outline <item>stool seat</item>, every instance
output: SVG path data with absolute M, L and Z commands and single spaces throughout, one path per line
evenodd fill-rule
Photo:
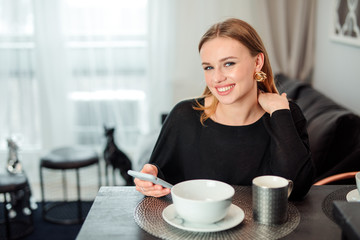
M 48 154 L 41 158 L 41 162 L 40 163 L 42 167 L 53 169 L 72 169 L 85 167 L 93 164 L 98 163 L 99 158 L 97 153 L 91 149 L 84 147 L 79 146 L 75 147 L 64 147 L 56 149 L 52 151 Z
M 26 187 L 27 183 L 27 179 L 25 175 L 21 174 L 0 174 L 0 193 L 13 192 L 17 191 Z

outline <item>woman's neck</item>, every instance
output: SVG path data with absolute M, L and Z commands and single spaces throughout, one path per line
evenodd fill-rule
M 215 113 L 210 118 L 214 121 L 225 125 L 236 126 L 248 125 L 254 123 L 262 117 L 265 112 L 261 107 L 258 102 L 256 97 L 256 100 L 226 105 L 219 102 L 216 109 Z M 211 101 L 214 99 L 208 99 Z

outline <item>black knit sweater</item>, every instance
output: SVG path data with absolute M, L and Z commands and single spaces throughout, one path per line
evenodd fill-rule
M 200 111 L 194 110 L 195 99 L 181 101 L 172 110 L 164 123 L 150 159 L 150 163 L 156 165 L 159 170 L 159 177 L 163 177 L 167 181 L 173 184 L 186 180 L 195 179 L 216 179 L 234 185 L 251 185 L 253 178 L 262 175 L 278 175 L 294 181 L 294 188 L 291 198 L 300 198 L 306 195 L 313 182 L 314 171 L 309 148 L 308 136 L 306 128 L 306 121 L 299 107 L 294 103 L 290 101 L 290 110 L 279 110 L 274 112 L 271 117 L 267 112 L 255 123 L 243 126 L 229 126 L 220 124 L 209 119 L 205 121 L 203 126 L 200 122 Z M 203 104 L 204 98 L 197 100 Z

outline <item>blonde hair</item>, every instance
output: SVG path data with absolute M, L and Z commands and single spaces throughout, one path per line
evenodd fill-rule
M 227 37 L 238 41 L 242 44 L 249 49 L 251 55 L 255 57 L 260 53 L 263 53 L 264 57 L 264 62 L 263 66 L 261 70 L 266 74 L 267 78 L 262 82 L 258 82 L 258 89 L 264 92 L 274 93 L 278 93 L 275 85 L 272 71 L 267 52 L 263 43 L 260 37 L 254 28 L 246 22 L 239 19 L 231 18 L 221 22 L 213 25 L 202 37 L 199 43 L 198 47 L 199 53 L 203 45 L 203 44 L 210 40 L 214 39 L 218 37 Z M 202 124 L 215 113 L 218 102 L 218 100 L 214 97 L 212 102 L 210 106 L 206 107 L 197 101 L 196 102 L 196 106 L 192 107 L 196 110 L 203 111 L 201 115 L 200 120 Z M 201 97 L 209 97 L 213 95 L 207 86 L 206 87 Z M 207 110 L 207 113 L 204 111 Z

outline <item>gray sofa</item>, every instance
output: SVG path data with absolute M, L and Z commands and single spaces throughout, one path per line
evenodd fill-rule
M 308 122 L 307 128 L 309 136 L 310 146 L 314 163 L 316 168 L 316 181 L 326 178 L 326 177 L 345 172 L 360 171 L 360 117 L 344 107 L 338 104 L 328 97 L 313 88 L 309 84 L 303 83 L 293 79 L 290 79 L 284 75 L 276 75 L 275 81 L 279 91 L 287 93 L 288 98 L 296 102 L 302 110 Z

